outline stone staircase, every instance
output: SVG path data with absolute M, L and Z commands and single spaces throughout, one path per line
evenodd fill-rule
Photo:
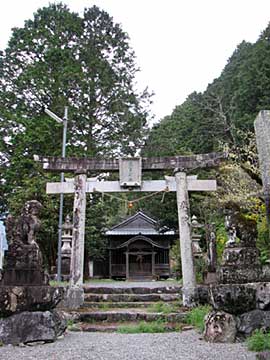
M 166 330 L 171 330 L 179 329 L 184 322 L 186 309 L 181 306 L 181 286 L 173 284 L 165 285 L 147 285 L 132 283 L 129 284 L 125 283 L 122 285 L 102 285 L 98 286 L 84 285 L 85 297 L 84 306 L 77 311 L 69 313 L 74 322 L 74 326 L 71 326 L 71 330 L 84 331 L 97 331 L 110 332 L 117 331 L 124 326 L 134 327 L 141 322 L 161 322 L 166 328 Z

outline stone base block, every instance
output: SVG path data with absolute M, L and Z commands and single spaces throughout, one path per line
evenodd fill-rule
M 58 307 L 60 308 L 67 309 L 77 309 L 81 307 L 83 305 L 84 301 L 84 291 L 82 287 L 69 287 L 66 292 L 65 295 L 64 299 L 61 301 Z
M 238 317 L 238 322 L 237 326 L 239 334 L 245 336 L 249 336 L 257 329 L 263 328 L 266 332 L 270 330 L 270 311 L 254 310 L 249 312 L 243 314 Z
M 210 285 L 209 290 L 209 295 L 211 305 L 213 306 L 215 310 L 224 311 L 233 314 L 240 314 L 245 312 L 250 311 L 256 308 L 256 289 L 251 286 L 248 286 L 236 284 L 229 284 L 227 285 Z
M 257 248 L 255 247 L 250 247 L 235 246 L 231 247 L 226 247 L 223 253 L 222 260 L 222 266 L 228 266 L 241 267 L 245 266 L 249 267 L 251 264 L 255 265 L 259 265 L 259 252 Z
M 48 311 L 42 312 L 38 311 L 36 312 L 24 312 L 10 316 L 0 320 L 0 341 L 4 344 L 11 344 L 16 345 L 20 343 L 38 342 L 39 341 L 52 342 L 56 340 L 58 336 L 62 335 L 67 326 L 66 321 L 62 314 L 56 311 Z
M 259 265 L 255 265 L 255 266 L 250 265 L 247 267 L 227 266 L 223 266 L 219 269 L 218 274 L 218 282 L 221 284 L 242 284 L 254 282 L 259 282 L 262 278 L 262 270 L 260 266 Z
M 61 287 L 41 286 L 0 286 L 0 317 L 5 317 L 24 311 L 41 311 L 50 310 L 56 307 L 56 306 L 64 296 L 65 289 Z
M 210 285 L 209 288 L 209 299 L 211 304 L 215 310 L 222 310 L 234 314 L 240 314 L 251 311 L 256 309 L 263 310 L 270 310 L 270 282 L 262 282 L 260 283 L 236 284 Z

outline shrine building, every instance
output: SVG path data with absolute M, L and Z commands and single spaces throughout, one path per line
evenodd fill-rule
M 169 250 L 176 236 L 175 232 L 165 227 L 160 227 L 159 223 L 141 211 L 140 211 L 105 232 L 105 234 L 108 238 L 109 248 L 109 274 L 110 278 L 136 279 L 154 279 L 167 278 L 171 275 Z

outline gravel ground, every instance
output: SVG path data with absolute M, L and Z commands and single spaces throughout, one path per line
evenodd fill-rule
M 255 353 L 247 351 L 245 345 L 240 343 L 232 344 L 210 344 L 200 339 L 200 335 L 193 330 L 180 333 L 150 334 L 119 334 L 97 333 L 74 333 L 68 332 L 64 338 L 54 343 L 24 347 L 7 345 L 0 348 L 0 360 L 11 360 L 15 359 L 24 360 L 112 360 L 196 360 L 256 360 Z

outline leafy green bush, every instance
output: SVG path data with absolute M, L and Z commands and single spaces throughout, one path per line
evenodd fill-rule
M 248 349 L 252 351 L 257 351 L 270 350 L 270 333 L 263 333 L 265 332 L 261 329 L 257 329 L 259 330 L 255 330 L 253 334 L 247 339 Z
M 199 306 L 194 308 L 189 312 L 187 313 L 185 321 L 189 324 L 193 326 L 201 332 L 205 331 L 204 330 L 204 319 L 207 314 L 211 311 L 211 307 L 207 305 L 205 306 Z

